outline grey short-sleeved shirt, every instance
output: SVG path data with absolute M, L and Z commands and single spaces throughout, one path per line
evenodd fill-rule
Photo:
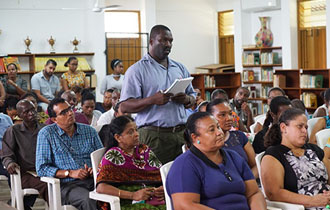
M 19 95 L 16 89 L 16 87 L 12 86 L 13 85 L 7 83 L 8 77 L 4 77 L 0 79 L 2 80 L 1 81 L 4 87 L 7 94 L 18 95 Z M 26 80 L 22 79 L 21 77 L 17 77 L 16 82 L 14 83 L 18 84 L 16 85 L 25 91 L 27 91 L 27 84 Z
M 39 90 L 42 96 L 43 96 L 49 100 L 51 100 L 55 98 L 55 93 L 59 91 L 60 91 L 60 84 L 59 80 L 57 76 L 53 75 L 50 77 L 49 82 L 43 74 L 43 71 L 41 71 L 33 76 L 31 80 L 31 84 L 32 90 Z
M 131 98 L 138 99 L 149 97 L 161 90 L 164 90 L 170 87 L 173 82 L 177 79 L 190 77 L 188 70 L 183 65 L 168 58 L 168 67 L 167 69 L 156 61 L 147 53 L 141 60 L 131 66 L 126 72 L 122 88 L 121 97 L 120 101 L 124 101 Z M 137 114 L 136 123 L 138 127 L 146 126 L 150 126 L 170 127 L 185 123 L 187 119 L 186 113 L 184 105 L 175 103 L 171 101 L 163 105 L 153 105 L 148 107 Z M 191 84 L 186 89 L 185 93 L 195 97 L 195 93 Z

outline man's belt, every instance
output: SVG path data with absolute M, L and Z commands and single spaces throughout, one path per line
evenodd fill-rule
M 185 125 L 184 124 L 180 124 L 182 125 L 178 125 L 173 127 L 166 127 L 150 126 L 143 126 L 142 128 L 147 130 L 151 130 L 159 132 L 171 132 L 173 133 L 183 131 L 181 130 L 185 129 Z

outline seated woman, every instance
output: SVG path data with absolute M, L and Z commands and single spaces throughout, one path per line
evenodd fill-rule
M 89 125 L 96 127 L 97 126 L 97 122 L 102 114 L 100 111 L 96 110 L 95 109 L 95 103 L 96 105 L 95 97 L 92 92 L 86 91 L 85 91 L 82 96 L 82 103 L 81 101 L 82 108 L 82 113 L 84 114 L 88 121 Z
M 316 122 L 310 135 L 309 143 L 317 144 L 316 138 L 315 134 L 319 131 L 326 128 L 330 128 L 330 119 L 329 115 L 328 115 L 321 118 Z M 328 106 L 327 108 L 329 113 L 330 92 L 330 88 L 328 88 L 327 90 L 326 88 L 325 95 L 324 93 L 326 101 L 328 101 Z
M 255 137 L 252 145 L 254 149 L 255 153 L 260 153 L 266 150 L 265 146 L 264 145 L 264 137 L 269 129 L 272 123 L 277 123 L 279 118 L 283 111 L 287 110 L 291 107 L 291 103 L 290 101 L 287 97 L 283 96 L 278 96 L 274 98 L 273 98 L 269 105 L 269 110 L 268 110 L 266 118 L 263 125 L 263 129 L 257 133 Z
M 168 193 L 171 198 L 174 209 L 222 209 L 220 210 L 266 209 L 265 199 L 259 190 L 254 177 L 249 167 L 244 159 L 234 151 L 221 149 L 225 145 L 224 135 L 215 118 L 210 114 L 206 112 L 198 112 L 193 114 L 188 118 L 184 135 L 186 140 L 192 145 L 189 150 L 176 158 L 167 176 L 166 187 Z
M 68 72 L 62 74 L 61 79 L 61 81 L 62 89 L 67 90 L 71 90 L 74 86 L 78 86 L 84 88 L 89 88 L 89 83 L 84 72 L 77 70 L 78 64 L 78 59 L 75 57 L 69 57 L 64 66 L 69 68 Z
M 7 65 L 7 77 L 4 77 L 2 81 L 5 91 L 6 91 L 7 97 L 12 96 L 17 98 L 18 99 L 27 92 L 27 81 L 19 77 L 17 77 L 17 73 L 18 69 L 16 64 L 15 63 L 11 63 Z
M 231 129 L 233 125 L 233 118 L 232 111 L 231 107 L 227 101 L 223 99 L 215 99 L 208 104 L 206 110 L 208 112 L 214 116 L 225 135 L 225 140 L 224 149 L 234 150 L 247 162 L 251 169 L 255 178 L 258 178 L 258 172 L 255 160 L 255 153 L 251 144 L 246 136 L 243 132 L 239 131 L 232 131 Z
M 307 137 L 307 119 L 304 112 L 295 108 L 290 108 L 283 112 L 279 119 L 279 122 L 272 126 L 266 135 L 265 140 L 265 146 L 268 147 L 261 161 L 261 174 L 263 186 L 268 199 L 272 200 L 304 205 L 306 209 L 325 209 L 325 206 L 330 203 L 330 190 L 328 173 L 330 168 L 328 159 L 324 157 L 323 151 L 317 146 L 313 144 L 306 143 Z
M 147 145 L 139 144 L 139 136 L 135 122 L 130 116 L 120 116 L 112 121 L 109 127 L 109 146 L 101 161 L 97 178 L 96 191 L 102 193 L 121 197 L 121 210 L 136 209 L 146 210 L 151 209 L 166 209 L 164 199 L 164 192 L 159 169 L 162 165 L 153 152 L 149 149 Z M 103 209 L 109 209 L 109 205 L 107 203 L 103 203 L 99 206 Z M 132 205 L 132 201 L 144 201 Z

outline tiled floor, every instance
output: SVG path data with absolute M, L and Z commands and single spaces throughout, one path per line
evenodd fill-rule
M 10 190 L 7 181 L 0 181 L 0 201 L 2 201 L 6 203 L 10 200 Z M 33 207 L 33 210 L 44 210 L 45 208 L 45 203 L 43 199 L 38 198 L 35 203 Z

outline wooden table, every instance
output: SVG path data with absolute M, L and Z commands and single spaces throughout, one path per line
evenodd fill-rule
M 195 68 L 198 69 L 204 69 L 209 71 L 209 73 L 221 73 L 225 71 L 229 71 L 234 72 L 235 70 L 235 68 L 233 64 L 207 64 L 209 65 L 205 65 L 198 67 Z

